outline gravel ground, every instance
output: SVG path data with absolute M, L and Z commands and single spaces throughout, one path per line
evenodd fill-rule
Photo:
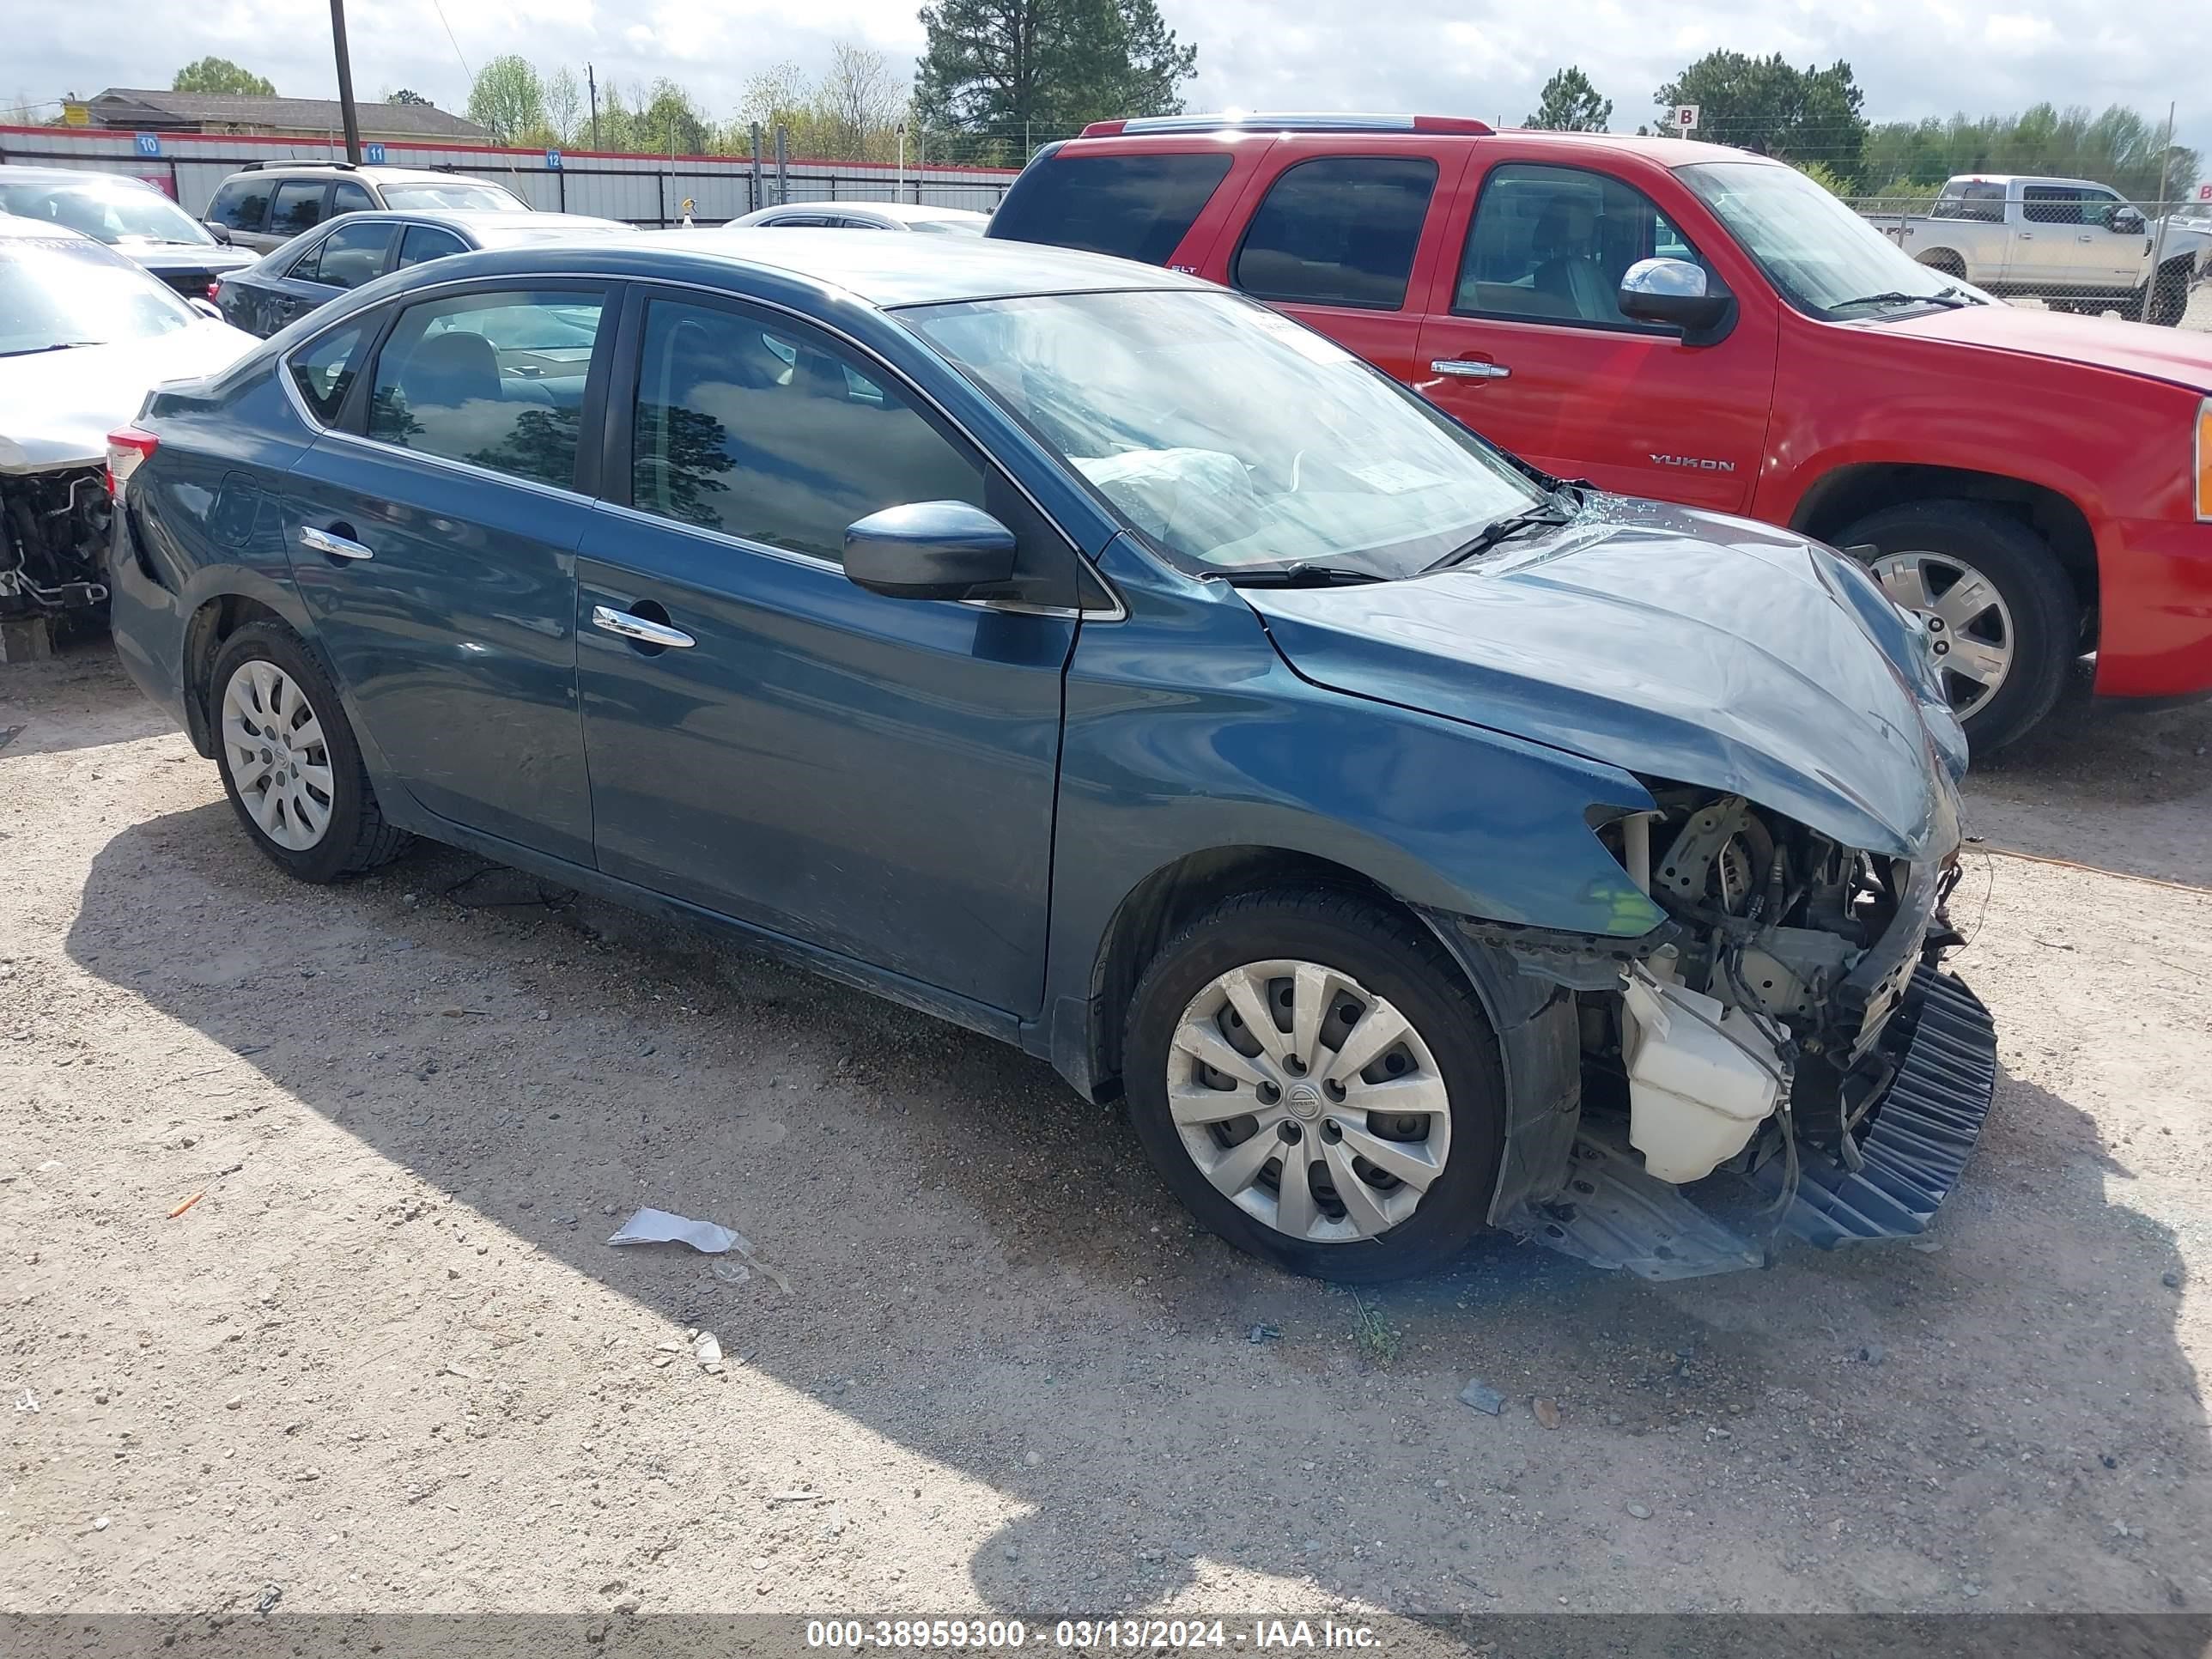
M 276 1586 L 287 1614 L 324 1610 L 1327 1613 L 2212 1608 L 2212 1492 L 2200 1371 L 2212 1350 L 2201 1270 L 2212 1264 L 2212 1036 L 2201 975 L 2212 955 L 2211 714 L 2121 717 L 2081 708 L 1972 786 L 1973 827 L 1988 840 L 1960 904 L 1975 939 L 1959 963 L 2000 1020 L 2001 1098 L 1964 1188 L 1922 1247 L 1833 1256 L 1793 1249 L 1774 1271 L 1655 1287 L 1498 1239 L 1434 1281 L 1352 1297 L 1267 1271 L 1194 1231 L 1148 1173 L 1125 1126 L 1013 1051 L 434 848 L 336 890 L 291 884 L 252 851 L 203 763 L 94 647 L 0 675 L 0 1394 L 5 1395 L 0 1609 L 246 1613 Z M 640 1204 L 720 1221 L 750 1236 L 752 1274 L 732 1283 L 690 1253 L 603 1243 Z M 1507 1397 L 1495 1419 L 1456 1402 L 1471 1377 Z M 719 1370 L 684 1348 L 693 1328 L 719 1339 Z

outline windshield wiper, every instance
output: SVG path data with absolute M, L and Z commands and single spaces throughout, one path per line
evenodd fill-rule
M 1261 587 L 1319 587 L 1371 583 L 1386 580 L 1376 573 L 1349 568 L 1300 562 L 1275 565 L 1257 565 L 1218 572 L 1231 586 Z
M 1900 291 L 1887 291 L 1832 303 L 1826 308 L 1832 312 L 1862 306 L 1911 304 L 1931 304 L 1954 309 L 1978 302 L 1953 289 L 1948 288 L 1933 294 L 1910 294 Z
M 1489 524 L 1472 539 L 1424 567 L 1418 574 L 1425 574 L 1461 565 L 1478 557 L 1504 541 L 1534 529 L 1560 526 L 1573 521 L 1577 510 L 1564 505 L 1555 495 L 1546 507 L 1503 517 Z
M 79 348 L 97 346 L 106 343 L 94 340 L 74 340 L 24 348 L 0 353 L 0 356 L 9 357 L 52 352 Z

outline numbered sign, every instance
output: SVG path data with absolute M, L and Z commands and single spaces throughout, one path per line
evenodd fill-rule
M 562 167 L 562 154 L 557 148 L 548 148 L 545 152 L 545 165 L 548 169 L 558 171 Z
M 1700 106 L 1680 106 L 1675 107 L 1673 112 L 1673 124 L 1680 132 L 1685 135 L 1697 128 L 1699 124 Z
M 367 143 L 362 146 L 364 160 L 367 165 L 378 166 L 384 165 L 386 161 L 386 147 L 380 143 Z
M 159 157 L 161 153 L 161 141 L 158 134 L 151 132 L 139 132 L 135 135 L 135 153 L 141 157 Z

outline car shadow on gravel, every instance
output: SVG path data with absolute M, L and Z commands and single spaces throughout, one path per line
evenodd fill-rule
M 2116 1197 L 2125 1187 L 2084 1113 L 2014 1080 L 1931 1253 L 1787 1251 L 1776 1272 L 1650 1286 L 1499 1239 L 1433 1279 L 1354 1296 L 1266 1270 L 1194 1230 L 1152 1175 L 1118 1113 L 1083 1103 L 1043 1065 L 981 1038 L 453 852 L 427 848 L 349 886 L 304 890 L 268 866 L 220 802 L 122 828 L 95 857 L 67 944 L 74 962 L 255 1066 L 294 1099 L 543 1255 L 650 1308 L 674 1327 L 711 1326 L 732 1359 L 822 1401 L 863 1428 L 985 1481 L 1019 1509 L 969 1562 L 976 1598 L 1004 1613 L 1129 1612 L 1184 1588 L 1200 1606 L 1214 1566 L 1261 1571 L 1407 1616 L 1648 1604 L 1956 1608 L 2061 1601 L 2166 1610 L 2206 1594 L 2185 1561 L 2207 1450 L 2196 1375 L 2175 1334 L 2179 1260 L 2164 1229 Z M 644 1203 L 739 1226 L 791 1289 L 726 1285 L 689 1252 L 607 1249 L 614 1218 Z M 240 1180 L 314 1182 L 272 1139 L 249 1152 Z M 381 1249 L 420 1250 L 427 1279 L 446 1239 L 405 1215 Z M 1456 1401 L 1470 1377 L 1505 1396 L 1494 1418 Z
M 2084 676 L 2041 727 L 2005 751 L 1975 758 L 1966 788 L 1968 830 L 1995 847 L 2088 865 L 2104 870 L 2212 889 L 2212 837 L 2203 828 L 2212 805 L 2212 702 L 2156 711 L 2091 701 Z

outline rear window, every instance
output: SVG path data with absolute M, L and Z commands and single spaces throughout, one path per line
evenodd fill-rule
M 1221 150 L 1200 153 L 1121 155 L 1056 155 L 1024 171 L 993 217 L 988 234 L 993 237 L 1030 241 L 1122 257 L 1155 264 L 1165 264 L 1231 167 L 1231 157 Z

